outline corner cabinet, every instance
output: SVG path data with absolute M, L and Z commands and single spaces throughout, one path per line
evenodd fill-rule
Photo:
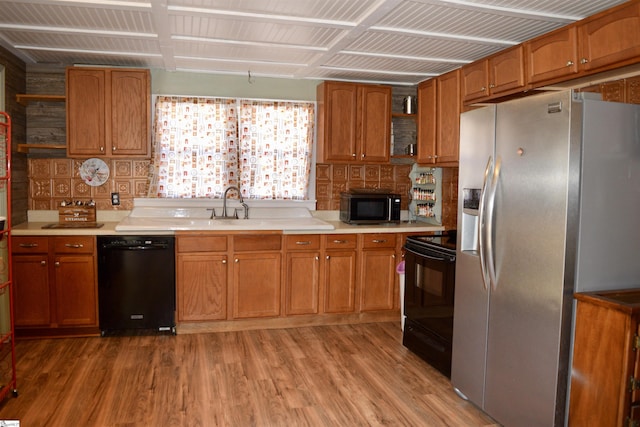
M 390 86 L 357 84 L 344 82 L 327 81 L 320 84 L 317 89 L 318 113 L 318 162 L 353 162 L 386 163 L 390 158 L 391 115 L 392 91 Z
M 461 108 L 460 85 L 460 69 L 453 71 L 421 83 L 418 87 L 417 162 L 424 165 L 433 164 L 448 166 L 454 166 L 458 164 L 459 146 L 459 127 Z
M 105 156 L 110 157 L 150 157 L 151 106 L 150 93 L 150 71 L 143 69 L 70 67 L 66 69 L 67 155 L 73 157 Z
M 14 308 L 14 287 L 11 257 L 11 172 L 10 168 L 11 162 L 11 120 L 8 114 L 0 111 L 0 215 L 4 218 L 0 222 L 0 380 L 0 402 L 11 392 L 17 397 L 15 339 L 14 318 L 13 314 Z
M 576 317 L 569 412 L 569 426 L 596 426 L 600 427 L 635 426 L 640 424 L 640 289 L 576 293 Z

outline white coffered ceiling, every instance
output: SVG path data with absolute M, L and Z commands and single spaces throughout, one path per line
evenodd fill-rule
M 624 2 L 620 0 L 16 0 L 0 0 L 0 43 L 29 64 L 60 66 L 83 64 L 144 67 L 158 69 L 303 79 L 328 79 L 399 84 L 414 84 L 505 48 Z

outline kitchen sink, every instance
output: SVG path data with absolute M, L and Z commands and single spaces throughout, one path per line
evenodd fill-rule
M 118 223 L 115 228 L 116 231 L 168 231 L 209 230 L 213 231 L 224 230 L 230 231 L 237 230 L 330 230 L 335 228 L 331 224 L 312 216 L 311 212 L 305 208 L 251 208 L 249 219 L 223 218 L 211 218 L 211 211 L 204 208 L 142 208 L 134 209 L 131 214 Z

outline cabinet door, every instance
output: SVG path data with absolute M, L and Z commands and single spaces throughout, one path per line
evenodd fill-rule
M 436 79 L 431 79 L 419 84 L 417 99 L 418 104 L 417 113 L 418 117 L 417 128 L 417 162 L 421 164 L 430 164 L 435 163 L 436 135 Z
M 329 313 L 349 313 L 355 311 L 356 260 L 356 254 L 355 250 L 348 250 L 344 251 L 334 250 L 326 251 L 324 271 L 325 283 L 324 308 L 324 312 Z
M 233 272 L 233 318 L 271 317 L 280 315 L 281 281 L 281 253 L 242 253 L 234 255 Z
M 318 314 L 318 309 L 320 274 L 320 251 L 306 251 L 304 252 L 289 252 L 286 256 L 285 299 L 285 315 L 312 314 Z
M 362 255 L 360 275 L 361 290 L 361 311 L 382 310 L 393 310 L 395 299 L 394 295 L 395 287 L 395 270 L 396 258 L 394 249 L 388 249 L 377 251 L 363 251 Z
M 48 257 L 45 253 L 44 255 L 13 255 L 12 259 L 14 290 L 14 318 L 16 327 L 27 326 L 48 326 L 51 322 L 51 299 L 49 283 Z
M 224 320 L 227 316 L 227 283 L 228 271 L 226 254 L 218 254 L 198 253 L 196 254 L 180 254 L 177 258 L 177 316 L 179 321 Z
M 325 82 L 324 95 L 325 116 L 324 119 L 324 141 L 322 141 L 324 154 L 322 161 L 352 161 L 357 160 L 357 150 L 356 146 L 357 132 L 357 85 L 349 83 L 329 82 Z
M 102 155 L 106 154 L 106 140 L 105 104 L 106 72 L 103 70 L 87 69 L 79 68 L 68 68 L 66 72 L 66 108 L 67 114 L 66 118 L 67 132 L 67 151 L 69 156 L 81 156 Z
M 524 49 L 522 45 L 517 46 L 503 51 L 491 57 L 488 62 L 489 78 L 489 86 L 492 96 L 504 94 L 517 90 L 521 90 L 525 87 L 524 64 Z
M 359 88 L 359 111 L 361 115 L 360 120 L 361 127 L 359 131 L 358 139 L 360 147 L 359 160 L 367 162 L 388 162 L 390 158 L 390 135 L 391 113 L 391 87 L 374 85 L 361 85 Z
M 437 78 L 437 127 L 436 150 L 436 163 L 447 163 L 458 162 L 459 142 L 459 132 L 460 114 L 461 110 L 459 77 L 460 69 L 443 75 Z
M 149 70 L 110 70 L 111 79 L 110 132 L 110 143 L 111 155 L 120 156 L 145 156 L 149 154 L 150 138 L 150 103 Z
M 588 20 L 579 25 L 580 63 L 581 68 L 588 71 L 598 71 L 615 68 L 631 63 L 640 56 L 640 2 L 630 2 L 626 5 Z
M 525 52 L 527 60 L 527 81 L 530 83 L 537 83 L 538 85 L 542 82 L 551 81 L 558 81 L 577 73 L 578 72 L 577 49 L 577 32 L 574 26 L 562 28 L 540 37 L 534 39 L 525 43 Z
M 59 255 L 55 257 L 54 272 L 56 295 L 57 321 L 59 326 L 98 326 L 97 311 L 96 258 L 92 255 Z
M 462 98 L 464 102 L 468 102 L 489 96 L 489 65 L 488 60 L 480 60 L 467 65 L 466 65 L 461 68 L 461 88 Z

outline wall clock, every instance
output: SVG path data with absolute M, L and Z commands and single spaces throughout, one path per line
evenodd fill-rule
M 105 183 L 109 177 L 109 173 L 110 173 L 108 165 L 102 160 L 97 158 L 89 158 L 82 163 L 79 168 L 79 175 L 87 185 L 96 187 Z

